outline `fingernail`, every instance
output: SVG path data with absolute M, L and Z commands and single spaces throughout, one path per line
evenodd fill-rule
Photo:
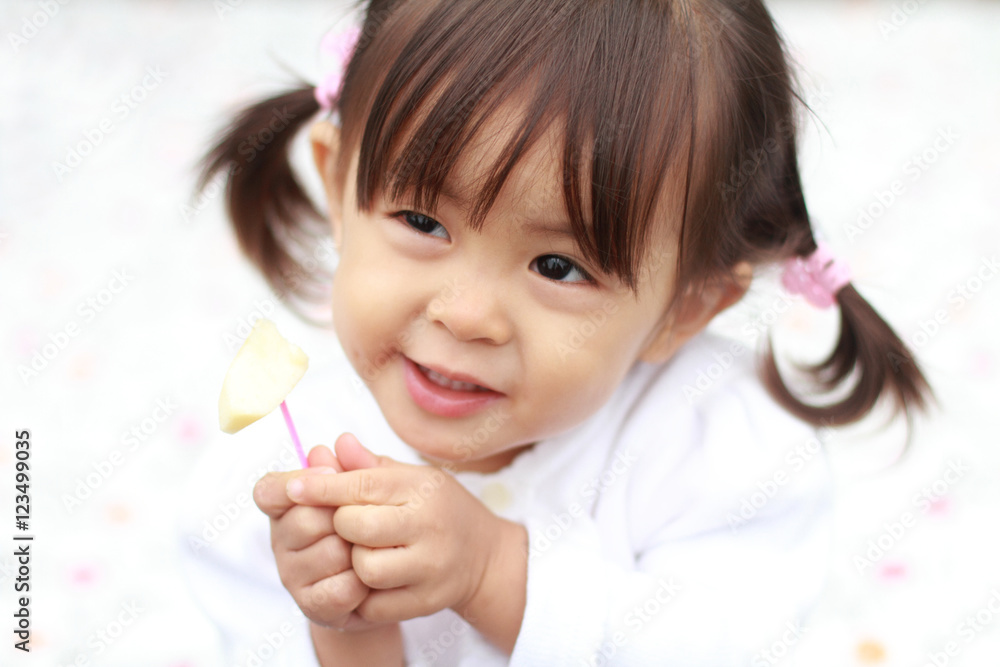
M 335 469 L 331 467 L 316 467 L 313 471 L 319 474 L 332 474 L 337 473 Z
M 286 487 L 286 491 L 289 497 L 294 500 L 302 497 L 304 493 L 304 484 L 302 480 L 298 479 L 294 479 L 289 481 Z

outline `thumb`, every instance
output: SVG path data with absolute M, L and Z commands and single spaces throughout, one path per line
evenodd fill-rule
M 342 469 L 335 456 L 327 446 L 323 445 L 319 445 L 310 450 L 308 457 L 308 464 L 310 468 L 321 467 L 332 467 L 341 473 Z
M 352 433 L 344 433 L 337 439 L 335 446 L 337 458 L 345 471 L 384 466 L 392 462 L 391 458 L 376 455 L 363 446 Z

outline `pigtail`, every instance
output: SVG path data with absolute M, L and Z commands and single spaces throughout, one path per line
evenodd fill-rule
M 909 418 L 914 410 L 923 410 L 932 394 L 926 378 L 910 351 L 894 331 L 850 283 L 841 289 L 836 296 L 841 312 L 840 335 L 835 348 L 828 358 L 817 364 L 800 368 L 811 375 L 821 392 L 827 394 L 839 391 L 846 382 L 853 382 L 846 395 L 835 403 L 819 406 L 803 402 L 790 391 L 781 376 L 769 340 L 763 361 L 763 375 L 766 386 L 779 403 L 795 415 L 817 426 L 838 426 L 858 421 L 869 413 L 884 394 L 895 402 L 895 407 Z
M 227 210 L 242 252 L 263 274 L 269 284 L 281 298 L 290 295 L 308 301 L 319 301 L 321 294 L 315 259 L 302 259 L 308 249 L 315 247 L 317 239 L 329 233 L 318 210 L 307 195 L 293 172 L 289 158 L 291 144 L 298 132 L 320 109 L 312 86 L 304 85 L 300 88 L 262 100 L 244 109 L 222 133 L 202 160 L 198 188 L 201 193 L 215 178 L 224 178 Z

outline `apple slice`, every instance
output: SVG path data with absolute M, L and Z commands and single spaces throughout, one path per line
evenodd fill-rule
M 302 377 L 308 368 L 308 358 L 301 349 L 281 336 L 274 323 L 269 320 L 261 319 L 256 322 L 253 329 L 237 353 L 226 374 L 219 400 L 220 428 L 227 433 L 235 433 L 276 409 Z

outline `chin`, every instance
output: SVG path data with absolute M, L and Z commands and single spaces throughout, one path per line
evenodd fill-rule
M 470 448 L 462 446 L 461 439 L 443 429 L 428 428 L 422 425 L 411 425 L 410 428 L 394 429 L 402 440 L 413 449 L 427 458 L 442 462 L 457 462 L 470 459 Z
M 504 445 L 496 433 L 488 433 L 485 437 L 475 438 L 478 431 L 469 432 L 468 427 L 455 423 L 450 429 L 447 423 L 440 426 L 429 424 L 424 420 L 413 420 L 407 417 L 386 419 L 391 428 L 402 441 L 426 459 L 442 465 L 471 463 L 496 456 L 513 447 Z

